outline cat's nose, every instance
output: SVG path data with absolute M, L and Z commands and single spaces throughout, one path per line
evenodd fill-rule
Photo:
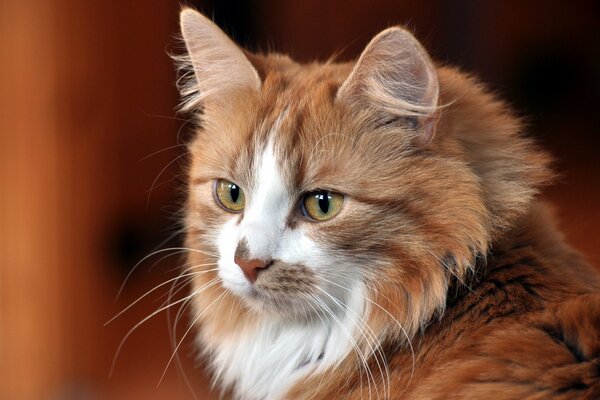
M 237 256 L 234 257 L 234 261 L 242 270 L 244 274 L 250 282 L 254 283 L 256 281 L 259 271 L 266 268 L 271 264 L 270 260 L 251 259 L 249 260 Z

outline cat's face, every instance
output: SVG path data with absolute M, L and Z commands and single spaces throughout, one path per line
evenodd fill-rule
M 248 311 L 297 319 L 344 310 L 350 302 L 361 302 L 360 312 L 370 316 L 370 326 L 390 324 L 389 317 L 403 322 L 407 332 L 413 332 L 444 304 L 449 278 L 464 276 L 477 254 L 485 252 L 492 232 L 498 231 L 519 215 L 533 194 L 528 182 L 543 179 L 543 169 L 523 168 L 519 165 L 540 165 L 546 160 L 530 157 L 529 143 L 505 141 L 518 128 L 488 96 L 477 90 L 473 99 L 464 96 L 457 75 L 436 69 L 416 39 L 400 28 L 390 28 L 375 37 L 355 64 L 325 64 L 301 65 L 279 55 L 260 56 L 244 53 L 207 19 L 189 10 L 182 12 L 182 29 L 188 52 L 185 67 L 189 74 L 181 88 L 186 109 L 194 111 L 200 120 L 198 132 L 190 146 L 189 191 L 186 225 L 191 271 L 201 270 L 194 284 L 206 308 L 222 297 L 243 305 L 240 315 Z M 439 106 L 440 78 L 454 97 Z M 481 131 L 497 131 L 497 137 L 478 135 Z
M 466 191 L 477 192 L 474 176 L 463 173 L 462 164 L 436 155 L 427 148 L 435 128 L 438 84 L 435 70 L 424 50 L 408 32 L 392 28 L 375 38 L 356 65 L 301 66 L 282 56 L 246 56 L 210 22 L 195 15 L 181 21 L 194 72 L 188 95 L 202 107 L 202 127 L 190 148 L 192 159 L 189 184 L 188 245 L 213 255 L 222 286 L 251 308 L 293 318 L 343 308 L 350 300 L 359 298 L 366 306 L 376 292 L 422 308 L 434 308 L 440 301 L 425 299 L 430 291 L 443 298 L 447 273 L 437 261 L 434 270 L 424 267 L 421 259 L 434 257 L 443 263 L 448 250 L 440 245 L 444 235 L 452 236 L 447 215 L 455 214 L 464 203 L 453 200 Z M 480 204 L 474 203 L 474 212 L 484 213 Z M 414 300 L 407 293 L 416 291 Z
M 344 303 L 352 292 L 362 293 L 364 282 L 376 280 L 379 269 L 395 262 L 402 246 L 414 239 L 416 223 L 406 204 L 412 187 L 420 185 L 414 172 L 423 158 L 410 145 L 414 132 L 399 123 L 392 134 L 387 126 L 377 128 L 353 115 L 347 106 L 335 101 L 336 89 L 343 81 L 330 71 L 296 77 L 299 82 L 283 84 L 276 74 L 266 77 L 262 91 L 233 101 L 239 113 L 208 123 L 191 147 L 193 160 L 190 183 L 190 215 L 187 222 L 199 235 L 193 239 L 218 257 L 218 273 L 224 287 L 255 308 L 279 312 L 285 315 L 312 313 L 311 302 L 323 302 L 333 309 Z
M 314 309 L 342 309 L 351 297 L 367 301 L 367 290 L 387 279 L 395 286 L 410 285 L 413 279 L 433 271 L 416 271 L 414 266 L 426 247 L 434 251 L 431 223 L 422 218 L 424 206 L 435 217 L 439 194 L 428 189 L 430 175 L 448 176 L 461 169 L 444 159 L 436 160 L 425 152 L 434 128 L 438 86 L 436 73 L 427 55 L 411 35 L 401 29 L 392 29 L 379 35 L 366 50 L 357 65 L 301 66 L 282 56 L 246 56 L 208 21 L 190 20 L 187 29 L 184 17 L 184 37 L 189 49 L 202 106 L 202 129 L 191 146 L 190 195 L 188 221 L 190 247 L 201 246 L 217 259 L 218 276 L 226 288 L 251 308 L 293 317 L 314 314 Z M 447 194 L 454 186 L 474 184 L 467 175 L 464 179 L 444 180 L 435 184 Z M 440 267 L 435 278 L 429 277 L 432 287 L 442 287 L 445 275 Z M 390 61 L 390 54 L 399 55 L 401 60 Z

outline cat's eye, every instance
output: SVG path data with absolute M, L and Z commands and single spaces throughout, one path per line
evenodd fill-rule
M 238 185 L 230 181 L 223 179 L 218 179 L 215 184 L 215 197 L 219 205 L 225 209 L 232 212 L 239 212 L 243 210 L 245 205 L 245 198 L 244 193 Z
M 318 191 L 310 192 L 305 195 L 302 200 L 301 206 L 303 214 L 311 219 L 318 221 L 324 221 L 332 218 L 340 212 L 343 204 L 344 196 L 338 193 L 324 190 L 320 190 Z

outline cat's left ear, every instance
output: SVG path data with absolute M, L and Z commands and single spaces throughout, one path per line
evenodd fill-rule
M 434 136 L 437 119 L 437 105 L 439 94 L 439 85 L 436 70 L 429 56 L 417 39 L 408 31 L 398 27 L 392 27 L 383 31 L 373 38 L 364 50 L 346 81 L 342 84 L 337 93 L 336 101 L 347 102 L 360 109 L 369 108 L 382 114 L 382 119 L 404 119 L 411 122 L 411 127 L 419 132 L 419 138 L 422 143 L 429 143 Z
M 191 61 L 194 77 L 188 80 L 181 89 L 183 97 L 193 97 L 187 100 L 191 109 L 201 103 L 204 107 L 208 104 L 226 105 L 231 96 L 246 90 L 257 91 L 261 86 L 261 80 L 257 71 L 239 47 L 213 22 L 195 10 L 187 8 L 180 13 L 180 22 L 182 35 L 188 52 L 187 63 Z

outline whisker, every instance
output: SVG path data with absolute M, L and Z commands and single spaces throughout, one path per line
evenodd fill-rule
M 367 380 L 369 392 L 369 400 L 372 396 L 371 389 L 371 379 L 375 386 L 375 382 L 376 383 L 366 360 L 365 356 L 350 332 L 348 330 L 335 315 L 331 309 L 319 298 L 313 295 L 311 296 L 313 300 L 317 302 L 324 311 L 334 320 L 346 335 L 350 341 L 359 358 L 364 366 L 365 370 L 367 373 Z
M 368 363 L 369 357 L 361 350 L 362 357 L 364 361 L 363 361 L 368 374 L 368 379 L 370 376 L 370 379 L 373 383 L 376 393 L 378 399 L 379 397 L 379 390 L 374 376 Z M 360 348 L 355 338 L 354 342 L 357 348 Z M 363 338 L 365 336 L 364 335 L 361 330 L 357 325 L 358 330 L 359 328 L 359 333 L 363 334 Z M 345 311 L 350 311 L 348 307 L 344 308 Z M 372 394 L 371 392 L 368 397 L 371 398 Z
M 156 261 L 148 268 L 148 271 L 152 271 L 159 263 L 168 258 L 176 255 L 183 254 L 184 254 L 188 252 L 188 250 L 178 250 L 180 251 L 175 251 L 172 253 L 165 255 L 162 256 Z
M 162 306 L 166 305 L 175 295 L 179 293 L 187 287 L 193 280 L 195 276 L 188 276 L 186 277 L 182 277 L 182 282 L 174 282 L 168 293 L 161 295 L 157 300 L 164 298 L 167 299 L 160 305 Z
M 175 349 L 177 341 L 177 326 L 179 322 L 187 310 L 193 302 L 193 297 L 188 299 L 183 303 L 180 306 L 175 317 L 175 322 L 171 325 L 170 340 L 172 348 Z M 182 376 L 187 385 L 189 389 L 193 392 L 193 388 L 189 382 L 178 353 L 176 351 L 175 356 L 175 360 L 177 369 Z
M 171 324 L 171 308 L 166 309 L 169 328 L 169 337 L 172 345 L 174 348 L 176 341 L 176 328 L 179 321 L 179 314 L 183 315 L 183 313 L 191 303 L 193 298 L 190 298 L 189 301 L 183 302 L 180 306 L 174 322 L 175 323 Z M 198 400 L 195 391 L 188 378 L 179 356 L 178 354 L 176 358 L 176 363 L 179 374 L 195 400 Z M 184 285 L 182 285 L 176 291 L 175 289 L 178 283 L 174 281 L 169 290 L 167 301 L 168 302 L 180 291 L 185 288 L 187 283 L 195 277 L 189 277 L 184 280 Z
M 186 144 L 182 144 L 184 143 L 181 144 L 173 145 L 154 152 L 144 157 L 139 160 L 140 162 L 152 157 L 163 152 L 173 149 L 181 147 L 186 147 Z
M 171 116 L 162 115 L 158 114 L 153 114 L 144 112 L 144 115 L 149 117 L 160 118 L 166 119 L 179 121 L 186 122 L 191 122 L 191 120 L 177 117 Z
M 321 315 L 323 313 L 313 306 L 312 301 L 312 300 L 307 293 L 305 297 L 309 298 L 308 299 L 307 305 L 312 309 L 317 316 L 321 322 L 323 326 L 327 327 L 330 324 L 327 324 Z M 316 392 L 318 392 L 324 382 L 325 374 L 321 373 L 321 379 L 319 380 L 319 384 L 317 387 Z M 362 387 L 362 377 L 359 373 L 360 383 L 361 381 L 361 389 Z M 307 324 L 308 322 L 308 316 L 307 318 Z M 301 306 L 304 308 L 304 305 Z
M 164 378 L 169 367 L 172 361 L 175 356 L 184 340 L 188 334 L 197 322 L 212 305 L 217 301 L 225 296 L 226 292 L 224 291 L 215 299 L 195 318 L 186 331 L 174 350 L 158 382 L 157 387 L 158 387 Z
M 175 282 L 172 288 L 173 292 L 169 291 L 166 295 L 165 293 L 156 300 L 166 297 L 168 298 L 173 296 L 180 292 L 194 279 L 196 275 L 195 275 L 185 277 L 182 282 Z M 216 269 L 196 271 L 202 274 L 206 272 L 206 273 L 213 272 L 218 270 L 218 268 L 214 268 Z M 181 275 L 185 273 L 190 271 L 194 266 L 187 270 L 184 270 Z M 214 263 L 210 265 L 215 265 Z
M 216 265 L 218 264 L 216 262 L 197 264 L 193 264 L 193 261 L 189 261 L 177 266 L 173 267 L 166 270 L 165 272 L 171 272 L 183 269 L 188 270 L 190 270 L 202 267 Z
M 197 276 L 209 272 L 217 270 L 217 268 L 213 269 L 202 271 L 186 273 L 187 274 L 180 275 L 175 278 L 170 279 L 154 287 L 138 298 L 121 311 L 106 322 L 105 322 L 104 326 L 106 326 L 123 314 L 132 307 L 150 294 L 154 292 L 160 288 L 172 282 L 180 279 L 187 276 Z
M 176 137 L 176 142 L 181 143 L 181 139 L 180 136 L 186 125 L 191 123 L 192 125 L 194 124 L 194 120 L 192 119 L 181 119 L 184 121 L 178 129 Z
M 406 338 L 411 352 L 412 360 L 412 364 L 411 375 L 407 385 L 411 382 L 413 378 L 416 365 L 416 359 L 413 345 L 410 337 L 400 322 L 387 310 L 376 302 L 365 296 L 360 293 L 352 291 L 362 297 L 364 300 L 377 307 L 385 313 L 395 322 L 402 332 Z M 346 290 L 351 290 L 321 276 L 319 278 L 330 284 L 334 285 Z M 384 296 L 388 301 L 392 304 L 388 298 Z
M 228 323 L 231 324 L 231 320 L 233 312 L 235 306 L 234 305 L 232 301 L 230 304 L 230 306 L 228 319 Z M 240 301 L 238 297 L 236 296 L 233 297 L 234 301 L 235 302 L 239 304 L 237 305 L 241 304 L 238 302 Z M 227 290 L 229 289 L 224 289 Z
M 160 249 L 152 252 L 144 257 L 133 266 L 124 279 L 123 283 L 120 287 L 115 299 L 116 302 L 124 289 L 124 288 L 131 276 L 138 267 L 145 261 L 155 255 L 168 251 L 179 251 L 168 256 L 171 256 L 176 254 L 180 254 L 181 251 L 185 251 L 196 252 L 216 258 L 218 256 L 211 253 L 196 249 L 185 247 L 169 247 L 171 248 Z
M 163 168 L 162 169 L 152 183 L 150 189 L 148 190 L 148 194 L 146 202 L 146 207 L 148 207 L 150 199 L 151 192 L 156 188 L 156 184 L 158 180 L 165 171 L 174 163 L 178 160 L 185 156 L 187 156 L 187 153 L 183 153 L 172 160 Z
M 364 338 L 369 349 L 369 354 L 374 354 L 375 358 L 381 377 L 384 382 L 384 398 L 388 398 L 387 390 L 388 390 L 390 382 L 389 369 L 386 360 L 386 358 L 382 351 L 380 342 L 373 331 L 364 320 L 364 319 L 355 313 L 349 308 L 344 306 L 341 302 L 319 286 L 313 285 L 314 287 L 318 289 L 331 299 L 336 304 L 347 312 L 359 330 L 359 332 Z M 376 354 L 377 352 L 381 358 L 381 362 L 380 364 L 379 358 Z M 381 363 L 386 367 L 384 369 Z M 373 341 L 371 345 L 371 340 Z
M 161 312 L 169 308 L 185 301 L 189 298 L 194 296 L 198 294 L 207 288 L 215 284 L 219 281 L 218 277 L 210 281 L 199 289 L 196 290 L 191 294 L 185 297 L 158 309 L 142 320 L 129 330 L 121 341 L 117 349 L 110 368 L 109 373 L 109 377 L 111 377 L 115 367 L 116 361 L 125 343 L 131 334 L 147 321 Z

